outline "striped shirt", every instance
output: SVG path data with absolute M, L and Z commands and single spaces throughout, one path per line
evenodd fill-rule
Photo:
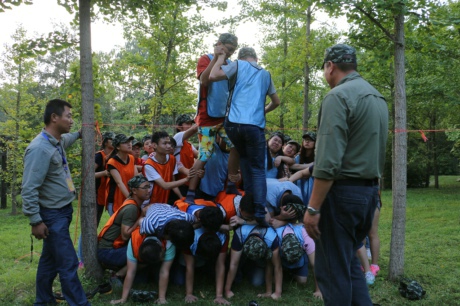
M 155 234 L 161 237 L 165 226 L 169 221 L 176 220 L 184 220 L 192 224 L 197 221 L 195 216 L 181 211 L 167 204 L 156 203 L 148 207 L 145 218 L 142 221 L 140 225 L 140 234 Z

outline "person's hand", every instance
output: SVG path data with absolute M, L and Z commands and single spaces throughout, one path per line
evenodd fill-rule
M 188 303 L 192 303 L 198 301 L 198 297 L 195 296 L 191 294 L 187 294 L 185 298 L 185 302 Z
M 222 54 L 226 55 L 224 48 L 221 46 L 216 45 L 214 48 L 214 56 L 217 57 Z
M 231 303 L 224 298 L 222 297 L 217 297 L 214 299 L 214 303 L 221 305 L 230 305 Z
M 244 220 L 241 218 L 235 215 L 236 216 L 231 217 L 229 221 L 229 225 L 233 227 L 238 227 L 236 226 L 240 225 L 244 223 Z
M 290 220 L 295 218 L 296 217 L 296 213 L 294 209 L 292 208 L 291 208 L 287 210 L 286 209 L 285 207 L 281 207 L 280 213 L 279 217 L 280 216 L 282 220 Z
M 110 304 L 114 305 L 117 304 L 122 304 L 126 302 L 126 300 L 124 299 L 120 299 L 118 300 L 111 300 Z
M 228 299 L 232 298 L 234 295 L 234 294 L 231 290 L 227 290 L 225 293 L 225 297 Z
M 226 224 L 222 224 L 219 230 L 220 232 L 228 234 L 230 230 L 231 232 L 232 228 L 231 226 Z
M 41 223 L 37 225 L 33 226 L 32 227 L 32 234 L 35 238 L 39 240 L 48 238 L 49 232 L 49 231 L 47 227 L 44 222 Z
M 189 168 L 189 172 L 187 176 L 187 181 L 190 181 L 197 173 L 195 169 L 191 168 L 190 170 Z
M 313 295 L 315 299 L 323 300 L 323 298 L 322 294 L 320 290 L 318 290 L 314 292 Z
M 318 226 L 320 218 L 320 214 L 315 215 L 311 215 L 307 212 L 304 216 L 303 222 L 306 230 L 309 236 L 315 240 L 320 238 L 321 233 L 319 230 Z
M 277 167 L 281 164 L 282 160 L 282 156 L 277 156 L 274 160 L 274 166 Z
M 158 298 L 155 302 L 155 304 L 166 304 L 168 303 L 166 299 L 164 298 Z
M 199 178 L 203 178 L 205 174 L 205 170 L 201 169 L 196 171 L 196 174 Z
M 287 181 L 290 179 L 287 177 L 281 177 L 283 178 L 279 178 L 278 181 L 281 182 Z
M 280 220 L 279 220 L 272 218 L 269 220 L 269 224 L 274 228 L 275 228 L 275 229 L 285 225 L 286 223 Z

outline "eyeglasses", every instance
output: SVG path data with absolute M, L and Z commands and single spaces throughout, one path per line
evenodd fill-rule
M 151 188 L 151 187 L 150 183 L 149 185 L 147 185 L 143 187 L 136 187 L 139 189 L 147 190 Z

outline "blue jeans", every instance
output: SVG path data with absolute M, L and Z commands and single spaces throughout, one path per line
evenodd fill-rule
M 99 248 L 97 251 L 97 257 L 99 262 L 109 268 L 114 268 L 116 267 L 121 268 L 127 265 L 127 245 L 124 246 L 119 248 L 113 249 L 115 248 Z
M 359 246 L 371 228 L 373 217 L 377 203 L 378 195 L 377 186 L 341 186 L 333 185 L 326 198 L 321 208 L 319 227 L 321 234 L 320 239 L 316 241 L 315 271 L 319 287 L 323 295 L 325 305 L 372 305 L 367 286 L 356 253 Z
M 48 227 L 49 233 L 48 237 L 44 240 L 42 253 L 40 257 L 36 278 L 36 300 L 34 305 L 56 304 L 52 289 L 52 284 L 58 273 L 61 284 L 62 292 L 66 300 L 69 305 L 90 305 L 78 277 L 77 271 L 78 267 L 78 261 L 74 247 L 70 237 L 69 228 L 72 218 L 73 209 L 71 204 L 59 209 L 51 209 L 40 207 L 40 214 L 44 224 Z
M 245 124 L 237 124 L 226 121 L 225 124 L 225 129 L 229 138 L 233 144 L 240 156 L 240 167 L 243 179 L 245 193 L 249 193 L 253 194 L 255 207 L 255 218 L 263 218 L 265 215 L 265 208 L 267 188 L 266 183 L 265 165 L 266 143 L 264 130 L 257 126 Z

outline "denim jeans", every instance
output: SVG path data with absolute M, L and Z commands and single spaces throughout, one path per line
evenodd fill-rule
M 99 262 L 109 268 L 116 267 L 122 268 L 123 267 L 127 265 L 127 245 L 124 246 L 116 249 L 112 248 L 99 248 L 97 251 L 97 257 Z
M 267 188 L 266 183 L 265 164 L 266 143 L 264 130 L 257 126 L 245 124 L 237 124 L 226 121 L 225 124 L 225 129 L 227 134 L 240 156 L 240 167 L 243 179 L 245 193 L 249 193 L 253 194 L 255 207 L 255 218 L 261 218 L 265 216 L 265 208 Z
M 371 228 L 373 217 L 377 203 L 378 193 L 376 186 L 341 186 L 333 185 L 326 198 L 321 208 L 319 227 L 321 234 L 320 239 L 316 241 L 315 271 L 319 287 L 323 295 L 325 305 L 372 305 L 368 290 L 363 273 L 360 268 L 360 264 L 355 252 Z
M 56 304 L 52 289 L 52 284 L 58 273 L 59 275 L 62 291 L 66 300 L 69 305 L 90 305 L 78 277 L 77 271 L 78 267 L 78 261 L 74 247 L 70 237 L 69 228 L 72 218 L 73 209 L 70 204 L 59 209 L 40 208 L 40 214 L 44 224 L 48 227 L 49 233 L 48 237 L 44 240 L 42 253 L 40 257 L 36 278 L 36 300 L 34 305 Z

